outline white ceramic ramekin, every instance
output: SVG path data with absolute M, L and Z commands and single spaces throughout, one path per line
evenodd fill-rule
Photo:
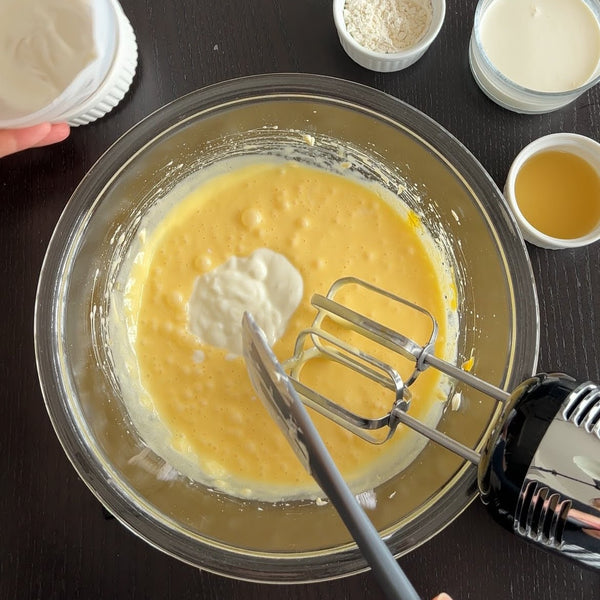
M 397 71 L 407 68 L 421 58 L 437 36 L 445 19 L 446 5 L 445 0 L 431 0 L 433 12 L 432 19 L 428 30 L 422 38 L 415 45 L 396 53 L 384 53 L 371 51 L 358 43 L 350 34 L 347 29 L 344 17 L 345 0 L 333 0 L 333 15 L 340 42 L 348 56 L 361 66 L 374 71 L 383 72 L 390 72 Z
M 550 249 L 560 249 L 581 247 L 600 240 L 600 221 L 587 235 L 571 239 L 555 238 L 544 233 L 532 226 L 525 218 L 520 210 L 515 191 L 515 182 L 520 169 L 526 161 L 538 152 L 551 150 L 567 152 L 579 156 L 588 162 L 597 172 L 600 177 L 600 144 L 591 138 L 572 133 L 557 133 L 538 138 L 525 147 L 516 157 L 512 164 L 505 183 L 504 194 L 514 215 L 525 240 L 539 247 Z

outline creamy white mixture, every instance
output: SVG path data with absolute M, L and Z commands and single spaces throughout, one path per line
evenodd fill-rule
M 266 248 L 259 248 L 246 258 L 233 256 L 224 263 L 197 278 L 187 306 L 189 330 L 202 342 L 223 349 L 236 356 L 242 356 L 242 318 L 244 311 L 250 312 L 257 323 L 263 330 L 271 347 L 284 334 L 289 320 L 301 301 L 303 292 L 303 282 L 300 273 L 283 255 Z
M 33 113 L 48 105 L 62 93 L 82 70 L 96 58 L 92 13 L 89 0 L 1 0 L 0 5 L 0 114 L 7 119 Z
M 572 90 L 584 84 L 592 78 L 597 71 L 600 60 L 600 25 L 593 13 L 583 0 L 494 0 L 486 10 L 481 20 L 480 29 L 481 44 L 489 59 L 501 73 L 514 82 L 529 89 L 546 92 L 558 92 Z

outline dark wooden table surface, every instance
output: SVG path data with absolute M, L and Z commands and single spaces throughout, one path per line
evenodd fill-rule
M 72 191 L 97 158 L 122 134 L 147 114 L 181 95 L 214 82 L 245 75 L 272 72 L 301 72 L 326 74 L 364 83 L 404 100 L 438 121 L 472 151 L 501 188 L 513 156 L 528 142 L 550 132 L 571 131 L 600 139 L 600 88 L 593 89 L 569 107 L 548 115 L 521 116 L 499 108 L 480 93 L 469 71 L 467 50 L 476 0 L 450 0 L 442 32 L 429 51 L 416 65 L 400 73 L 378 74 L 360 68 L 347 57 L 338 42 L 329 1 L 321 0 L 171 0 L 122 0 L 122 4 L 136 32 L 140 54 L 139 69 L 129 95 L 110 115 L 91 125 L 74 130 L 69 140 L 57 146 L 29 151 L 0 160 L 0 261 L 4 283 L 0 297 L 1 391 L 0 442 L 0 599 L 57 598 L 289 599 L 374 599 L 383 597 L 369 572 L 326 584 L 271 586 L 229 580 L 187 566 L 150 547 L 114 520 L 106 520 L 100 505 L 78 478 L 55 437 L 43 403 L 36 372 L 33 341 L 33 311 L 37 277 L 52 230 Z M 400 561 L 424 599 L 446 589 L 456 599 L 585 600 L 600 599 L 600 576 L 522 542 L 498 527 L 477 501 L 438 536 Z M 542 328 L 539 368 L 564 370 L 580 378 L 600 379 L 600 243 L 577 251 L 546 251 L 529 246 L 539 294 Z

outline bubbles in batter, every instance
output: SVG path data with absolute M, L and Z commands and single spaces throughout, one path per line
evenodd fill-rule
M 282 361 L 292 356 L 297 334 L 312 323 L 315 313 L 309 302 L 313 292 L 325 294 L 334 280 L 351 275 L 398 294 L 427 309 L 436 317 L 440 328 L 435 354 L 453 361 L 454 346 L 448 333 L 449 306 L 455 305 L 455 288 L 448 269 L 439 263 L 434 244 L 425 240 L 417 218 L 407 209 L 403 211 L 395 195 L 389 202 L 382 190 L 352 178 L 297 163 L 266 161 L 229 169 L 204 181 L 168 208 L 157 206 L 158 220 L 148 215 L 144 238 L 122 288 L 131 357 L 122 375 L 124 401 L 143 441 L 184 475 L 237 496 L 269 500 L 318 497 L 319 491 L 252 389 L 235 333 L 248 298 L 275 324 L 271 333 L 275 355 Z M 413 459 L 416 451 L 413 434 L 401 429 L 383 446 L 373 446 L 320 415 L 313 414 L 314 422 L 344 477 L 358 491 L 371 488 L 394 475 Z M 388 413 L 390 409 L 389 395 L 372 391 L 372 382 L 345 376 L 320 378 L 317 365 L 310 376 L 320 392 L 346 400 L 358 412 Z M 412 387 L 411 415 L 430 424 L 439 418 L 445 397 L 437 371 L 427 370 Z M 389 325 L 418 340 L 424 336 L 414 319 L 402 319 L 401 314 Z M 353 307 L 376 318 L 388 315 L 388 308 L 371 299 L 362 304 Z M 126 383 L 139 380 L 139 389 Z

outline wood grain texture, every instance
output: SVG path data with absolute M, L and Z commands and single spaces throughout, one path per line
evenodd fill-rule
M 69 140 L 55 147 L 29 151 L 0 160 L 0 258 L 4 274 L 4 289 L 0 296 L 2 411 L 0 429 L 0 599 L 88 599 L 92 598 L 277 600 L 373 600 L 383 598 L 369 572 L 334 582 L 291 586 L 271 586 L 235 581 L 206 573 L 161 554 L 103 513 L 98 502 L 76 475 L 57 441 L 46 413 L 37 380 L 33 343 L 33 313 L 37 280 L 48 241 L 65 203 L 90 166 L 120 135 L 157 108 L 190 91 L 229 78 L 268 72 L 310 72 L 345 78 L 378 88 L 422 110 L 459 138 L 501 187 L 513 157 L 528 141 L 551 132 L 572 131 L 600 139 L 600 88 L 592 89 L 571 106 L 549 115 L 525 116 L 507 113 L 482 95 L 469 72 L 467 52 L 475 1 L 459 0 L 449 3 L 446 21 L 438 40 L 419 62 L 403 73 L 375 74 L 354 65 L 338 44 L 329 1 L 255 0 L 250 2 L 213 0 L 121 0 L 138 37 L 140 68 L 130 93 L 112 113 L 96 123 L 73 131 Z M 499 528 L 477 501 L 435 538 L 400 561 L 424 599 L 446 589 L 457 600 L 592 600 L 600 598 L 600 575 L 534 548 Z M 577 251 L 547 251 L 529 247 L 540 300 L 541 331 L 540 370 L 558 369 L 582 378 L 600 379 L 600 244 Z

